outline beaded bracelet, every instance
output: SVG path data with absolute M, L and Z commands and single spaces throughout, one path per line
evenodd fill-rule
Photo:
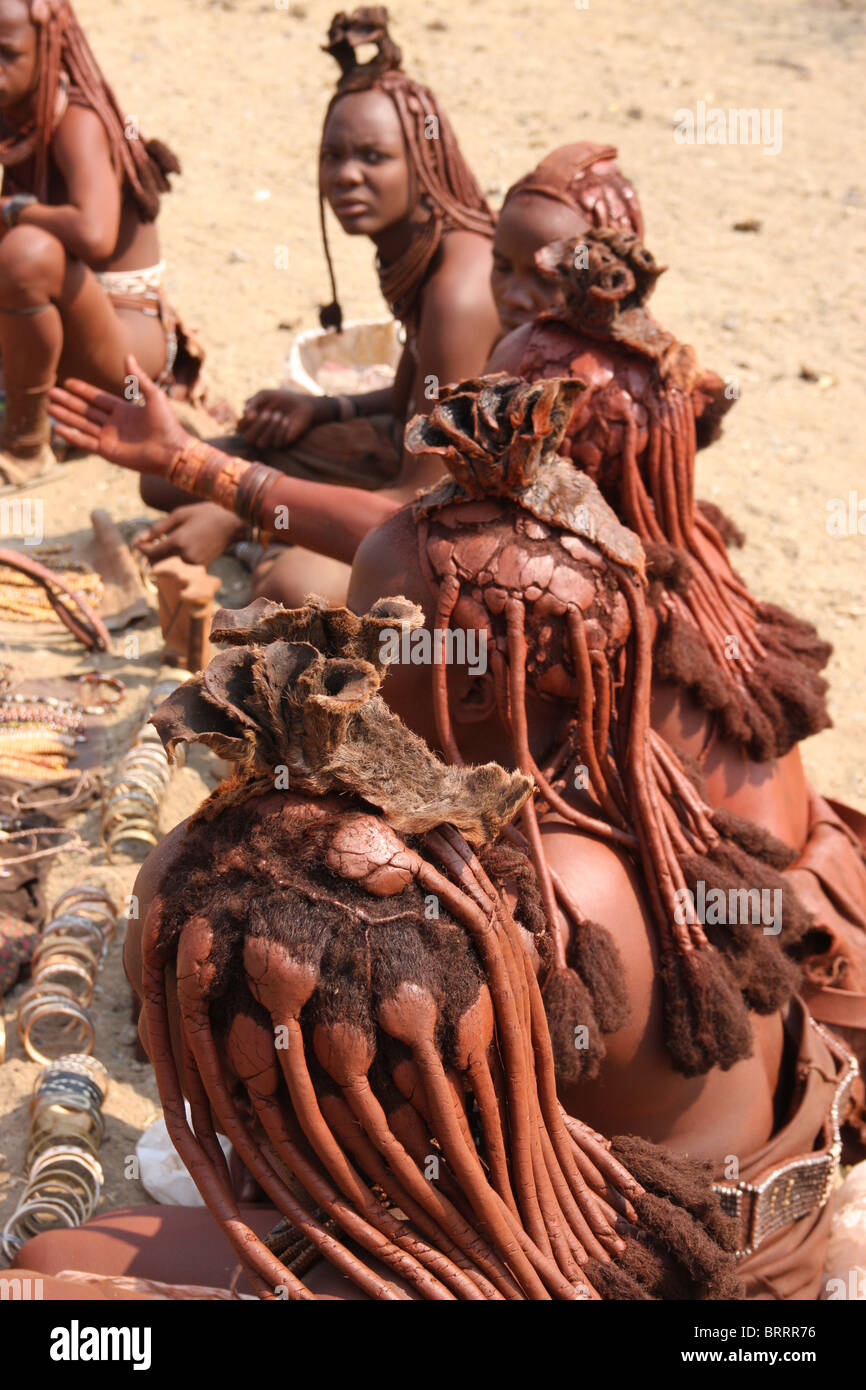
M 105 1181 L 97 1154 L 104 1132 L 103 1104 L 109 1076 L 103 1064 L 84 1054 L 72 1052 L 46 1065 L 38 1076 L 30 1104 L 31 1118 L 26 1161 L 27 1181 L 16 1208 L 4 1226 L 0 1242 L 5 1256 L 11 1260 L 27 1238 L 59 1226 L 76 1227 L 89 1220 L 98 1202 Z
M 38 1094 L 45 1081 L 57 1074 L 74 1074 L 87 1078 L 99 1092 L 100 1098 L 104 1100 L 108 1090 L 109 1074 L 104 1064 L 96 1058 L 88 1054 L 70 1053 L 48 1065 L 38 1076 L 34 1087 Z

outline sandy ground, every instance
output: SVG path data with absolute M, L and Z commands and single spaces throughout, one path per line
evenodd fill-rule
M 863 701 L 864 536 L 827 533 L 828 503 L 866 489 L 860 420 L 866 364 L 866 191 L 860 119 L 866 20 L 865 0 L 735 0 L 709 8 L 700 0 L 635 5 L 624 0 L 547 0 L 530 15 L 521 0 L 406 0 L 392 5 L 393 26 L 412 74 L 434 86 L 488 195 L 497 203 L 508 185 L 555 145 L 583 137 L 614 143 L 640 192 L 651 250 L 670 268 L 656 295 L 657 315 L 740 391 L 723 440 L 700 458 L 700 490 L 732 514 L 749 533 L 740 567 L 755 591 L 814 620 L 836 648 L 830 671 L 834 727 L 804 747 L 808 772 L 823 790 L 866 808 Z M 237 406 L 255 389 L 278 382 L 293 333 L 315 325 L 317 305 L 330 297 L 319 242 L 314 163 L 321 115 L 333 85 L 333 63 L 318 51 L 332 12 L 331 3 L 262 3 L 256 0 L 157 0 L 132 13 L 124 0 L 79 0 L 78 12 L 127 112 L 178 150 L 185 170 L 160 219 L 172 297 L 206 340 L 211 388 Z M 144 1199 L 139 1185 L 123 1177 L 124 1160 L 158 1105 L 150 1071 L 133 1060 L 127 993 L 116 946 L 103 973 L 95 1012 L 98 1053 L 110 1070 L 104 1207 Z M 123 674 L 131 693 L 110 731 L 109 766 L 123 754 L 157 670 L 158 628 L 144 629 L 137 660 L 88 660 L 68 644 L 15 645 L 6 657 L 34 673 L 102 668 Z M 68 536 L 86 526 L 91 506 L 109 506 L 118 520 L 143 513 L 135 480 L 89 458 L 70 466 L 62 482 L 42 489 L 48 536 Z M 698 104 L 782 112 L 782 149 L 775 155 L 749 145 L 677 144 L 675 112 Z M 0 1071 L 0 1222 L 20 1191 L 28 1097 L 37 1069 L 24 1059 L 12 1032 L 8 1060 Z M 348 316 L 382 315 L 369 243 L 350 241 L 334 230 L 333 247 L 343 305 Z M 164 830 L 194 808 L 213 776 L 206 763 L 196 760 L 176 778 L 164 810 Z M 244 602 L 241 571 L 225 562 L 223 602 Z M 80 860 L 55 867 L 49 885 L 56 892 L 76 879 Z M 99 818 L 91 812 L 79 828 L 96 847 Z M 290 270 L 277 270 L 277 249 L 288 246 Z M 5 1001 L 8 1025 L 14 1016 L 15 994 Z M 131 887 L 135 865 L 121 869 Z

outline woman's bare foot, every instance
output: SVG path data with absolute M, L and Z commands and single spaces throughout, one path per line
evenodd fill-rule
M 0 491 L 24 486 L 35 483 L 49 476 L 57 465 L 57 458 L 49 443 L 39 446 L 38 452 L 23 457 L 13 452 L 7 447 L 0 446 Z

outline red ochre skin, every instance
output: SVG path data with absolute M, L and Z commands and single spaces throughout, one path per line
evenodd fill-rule
M 759 760 L 750 756 L 742 744 L 722 735 L 717 717 L 700 706 L 690 691 L 653 676 L 651 724 L 674 748 L 699 762 L 709 803 L 730 810 L 764 828 L 800 856 L 805 849 L 811 867 L 810 802 L 816 799 L 807 782 L 798 744 L 782 756 Z M 497 348 L 490 366 L 532 377 L 552 377 L 562 373 L 584 380 L 589 387 L 603 388 L 618 380 L 638 403 L 648 389 L 655 367 L 622 348 L 581 337 L 564 323 L 551 321 L 548 325 L 528 325 L 509 335 Z M 819 921 L 841 945 L 839 988 L 863 992 L 862 915 L 866 882 L 861 851 L 840 833 L 832 837 L 831 856 L 839 867 L 827 862 L 829 884 L 840 884 L 842 893 L 852 895 L 847 907 L 840 912 L 833 886 L 828 890 L 809 874 L 807 903 Z M 702 550 L 705 565 L 730 567 L 709 545 Z M 813 974 L 817 984 L 824 978 L 826 969 L 818 963 Z M 820 874 L 822 861 L 815 850 L 814 866 Z M 700 393 L 696 405 L 698 412 L 706 405 Z M 796 864 L 791 881 L 801 883 Z M 650 621 L 655 625 L 655 614 L 649 609 Z M 563 452 L 568 452 L 568 438 L 563 443 Z
M 656 968 L 657 954 L 648 917 L 644 886 L 627 853 L 576 829 L 557 814 L 546 816 L 541 828 L 545 858 L 583 913 L 609 930 L 622 955 L 631 1014 L 624 1028 L 605 1037 L 607 1053 L 597 1078 L 561 1092 L 566 1108 L 603 1132 L 635 1132 L 691 1156 L 719 1161 L 725 1153 L 746 1154 L 766 1141 L 773 1128 L 773 1102 L 782 1054 L 782 1029 L 780 1016 L 752 1017 L 754 1053 L 725 1072 L 715 1069 L 703 1076 L 687 1079 L 674 1070 L 663 1040 L 661 986 Z M 349 599 L 352 610 L 363 613 L 381 592 L 398 592 L 422 606 L 428 626 L 434 622 L 438 602 L 419 571 L 417 526 L 405 509 L 364 539 L 356 557 Z M 500 761 L 505 767 L 515 765 L 512 745 L 497 715 L 492 676 L 472 676 L 467 668 L 453 663 L 447 673 L 450 716 L 466 762 Z M 392 708 L 433 747 L 440 746 L 434 716 L 430 672 L 423 667 L 392 665 L 383 694 Z M 539 700 L 528 693 L 528 739 L 537 761 L 543 764 L 559 723 L 569 713 L 569 706 Z M 459 607 L 452 620 L 454 627 L 471 626 L 471 613 Z M 565 793 L 568 803 L 581 810 L 589 799 L 580 791 Z
M 172 1139 L 261 1298 L 284 1286 L 295 1299 L 312 1293 L 262 1244 L 236 1204 L 215 1130 L 228 1134 L 244 1164 L 287 1219 L 366 1294 L 379 1298 L 405 1298 L 405 1283 L 424 1298 L 592 1298 L 600 1288 L 640 1298 L 630 1271 L 632 1223 L 667 1249 L 656 1204 L 637 1217 L 648 1195 L 598 1136 L 565 1116 L 557 1099 L 552 1042 L 535 973 L 509 910 L 466 839 L 438 816 L 446 802 L 475 844 L 489 844 L 532 793 L 528 777 L 495 767 L 455 769 L 436 760 L 379 700 L 375 653 L 382 629 L 399 612 L 416 627 L 422 615 L 403 600 L 390 597 L 359 619 L 345 610 L 252 610 L 219 616 L 214 628 L 231 647 L 162 707 L 155 719 L 166 744 L 201 740 L 237 759 L 238 771 L 200 810 L 193 825 L 175 830 L 144 867 L 135 886 L 139 910 L 127 937 L 124 963 L 144 1003 L 145 1033 Z M 709 1213 L 692 1226 L 688 1277 L 711 1296 L 730 1296 L 729 1272 Z M 260 1009 L 214 1006 L 213 985 L 225 985 L 226 950 L 242 946 L 237 965 Z M 297 792 L 256 794 L 278 750 L 292 767 Z M 434 1135 L 447 1168 L 447 1182 L 430 1183 L 420 1170 Z M 199 883 L 199 915 L 186 919 L 186 901 L 173 890 L 186 860 L 189 882 Z M 316 915 L 288 926 L 281 905 L 298 891 Z M 432 892 L 442 906 L 442 924 L 424 933 L 420 903 Z M 334 1235 L 298 1200 L 291 1174 L 339 1230 Z M 371 1073 L 374 1054 L 387 1066 L 403 1104 Z M 470 1131 L 465 1096 L 472 1093 L 481 1119 L 480 1150 Z M 529 906 L 527 919 L 546 952 L 547 918 Z M 354 750 L 377 749 L 382 768 L 365 773 Z M 338 1090 L 320 1086 L 310 1068 L 310 1049 Z M 290 635 L 308 633 L 320 629 L 327 656 Z M 674 1202 L 704 1202 L 698 1190 L 676 1196 L 681 1178 L 670 1172 Z M 317 990 L 315 1028 L 301 1028 L 301 1014 Z M 406 1214 L 401 1222 L 378 1201 L 377 1186 Z M 440 1021 L 450 1021 L 455 1045 L 444 1048 Z M 646 1249 L 634 1271 L 652 1283 Z M 347 949 L 357 963 L 350 977 L 338 960 Z M 267 908 L 264 882 L 283 887 Z M 399 769 L 415 772 L 411 788 L 398 784 Z M 265 1160 L 265 1145 L 282 1161 L 279 1170 Z M 183 1092 L 189 1101 L 192 1129 L 183 1118 Z M 387 1266 L 392 1279 L 380 1278 L 375 1260 Z M 472 801 L 483 797 L 483 823 Z
M 761 825 L 798 852 L 805 846 L 808 822 L 807 787 L 800 754 L 796 746 L 782 757 L 759 762 L 749 756 L 742 746 L 718 736 L 716 718 L 698 705 L 695 699 L 680 687 L 654 679 L 653 689 L 652 724 L 674 747 L 701 761 L 710 803 L 729 809 Z M 534 377 L 574 376 L 597 388 L 618 379 L 632 398 L 639 402 L 654 374 L 654 366 L 619 347 L 582 338 L 564 324 L 552 323 L 542 342 L 539 329 L 529 323 L 507 336 L 497 347 L 487 369 Z M 707 550 L 707 564 L 715 563 L 711 551 Z M 566 439 L 563 452 L 569 452 Z
M 491 285 L 503 327 L 507 333 L 562 302 L 562 290 L 538 270 L 534 254 L 557 238 L 573 237 L 593 227 L 613 226 L 643 235 L 643 219 L 635 191 L 616 163 L 616 148 L 583 141 L 556 148 L 508 190 L 497 223 L 494 240 Z
M 0 306 L 13 311 L 34 306 L 45 306 L 40 314 L 0 314 L 0 340 L 7 390 L 48 389 L 55 376 L 76 375 L 117 392 L 123 387 L 126 355 L 133 350 L 147 371 L 156 376 L 165 365 L 165 331 L 158 320 L 133 310 L 114 308 L 92 272 L 137 269 L 157 264 L 161 256 L 155 220 L 146 219 L 128 186 L 121 188 L 113 159 L 116 154 L 99 114 L 91 107 L 71 102 L 49 141 L 45 187 L 41 187 L 38 157 L 8 166 L 3 193 L 34 192 L 40 201 L 22 211 L 18 225 L 0 239 Z M 0 69 L 0 107 L 7 132 L 23 129 L 33 114 L 40 74 L 37 52 L 39 28 L 28 19 L 26 6 L 13 0 L 2 0 L 0 7 L 0 45 L 16 59 Z M 80 31 L 73 21 L 65 43 L 77 44 Z M 117 121 L 118 138 L 123 145 L 122 127 Z
M 319 179 L 327 261 L 327 204 L 347 235 L 368 237 L 375 248 L 382 292 L 392 312 L 407 332 L 393 387 L 351 397 L 359 417 L 391 415 L 399 422 L 427 409 L 441 387 L 479 371 L 502 330 L 490 285 L 494 219 L 434 94 L 401 72 L 399 51 L 383 25 L 364 39 L 379 49 L 375 63 L 357 65 L 353 54 L 359 40 L 351 16 L 337 15 L 332 23 L 327 51 L 338 57 L 344 73 L 325 119 L 320 150 Z M 258 457 L 269 458 L 268 450 L 290 450 L 316 428 L 341 420 L 335 400 L 290 390 L 262 390 L 248 400 L 237 427 Z M 199 517 L 183 495 L 160 480 L 144 479 L 141 493 L 148 505 L 182 513 L 151 532 L 143 544 L 156 543 L 150 558 L 174 553 L 194 563 L 209 563 L 233 540 L 239 528 L 209 505 Z M 274 547 L 255 575 L 255 593 L 297 607 L 311 590 L 343 603 L 349 574 L 330 554 L 303 549 L 293 536 L 291 548 Z M 422 462 L 404 457 L 389 468 L 369 466 L 360 486 L 386 489 L 402 503 L 428 480 Z M 327 444 L 314 433 L 304 446 L 340 458 L 339 434 Z M 298 471 L 298 461 L 286 452 L 269 454 L 272 462 L 289 473 Z M 353 482 L 350 465 L 340 481 Z

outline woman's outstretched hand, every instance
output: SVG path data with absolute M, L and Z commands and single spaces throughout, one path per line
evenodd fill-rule
M 166 397 L 139 366 L 133 356 L 126 358 L 127 381 L 138 393 L 138 401 L 121 399 L 80 380 L 68 379 L 63 387 L 55 386 L 50 393 L 52 417 L 57 421 L 57 433 L 75 447 L 99 454 L 108 461 L 142 474 L 166 476 L 178 450 L 183 448 L 191 438 L 179 423 Z

